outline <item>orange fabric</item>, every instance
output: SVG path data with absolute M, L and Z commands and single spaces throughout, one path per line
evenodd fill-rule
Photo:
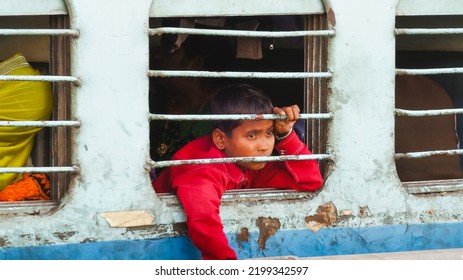
M 46 174 L 36 173 L 25 173 L 22 179 L 15 182 L 9 185 L 3 189 L 0 193 L 0 201 L 9 201 L 32 200 L 48 200 L 50 193 L 50 183 L 48 178 Z

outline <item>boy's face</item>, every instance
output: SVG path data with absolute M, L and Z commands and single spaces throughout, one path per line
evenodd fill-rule
M 243 120 L 241 124 L 232 130 L 231 138 L 223 134 L 223 149 L 219 147 L 229 157 L 240 157 L 263 156 L 270 156 L 273 150 L 275 141 L 274 138 L 274 124 L 273 120 Z M 258 170 L 264 168 L 266 162 L 240 162 L 236 164 L 241 168 L 244 168 L 252 170 Z

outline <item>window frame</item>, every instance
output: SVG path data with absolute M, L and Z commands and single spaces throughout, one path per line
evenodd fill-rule
M 305 16 L 311 19 L 304 22 L 304 26 L 305 30 L 327 32 L 329 35 L 317 36 L 304 36 L 304 71 L 310 73 L 316 73 L 312 76 L 308 76 L 304 78 L 304 109 L 307 113 L 306 132 L 306 143 L 313 152 L 313 156 L 321 158 L 320 167 L 322 174 L 328 174 L 329 167 L 333 166 L 334 156 L 331 154 L 326 154 L 327 146 L 327 139 L 328 123 L 333 117 L 331 113 L 327 112 L 328 79 L 332 76 L 328 69 L 328 45 L 329 37 L 334 35 L 334 31 L 328 27 L 328 22 L 326 14 L 319 14 L 318 12 Z M 251 189 L 247 190 L 237 190 L 224 192 L 223 200 L 225 204 L 232 203 L 237 199 L 249 198 L 253 200 L 260 201 L 274 200 L 279 201 L 288 199 L 305 200 L 310 199 L 315 196 L 318 192 L 308 194 L 293 191 L 272 189 L 262 189 L 258 190 Z M 171 75 L 178 76 L 186 76 L 201 77 L 211 74 L 204 71 L 182 71 L 187 73 L 182 73 L 174 70 L 168 71 L 150 69 L 148 73 L 148 77 L 167 76 Z M 156 195 L 168 205 L 180 205 L 177 197 L 173 194 L 162 193 Z M 147 166 L 152 169 L 160 167 L 167 167 L 172 164 L 167 161 L 156 162 L 150 158 L 147 162 Z M 183 116 L 177 117 L 171 115 L 155 114 L 150 113 L 150 121 L 155 120 L 164 120 L 174 117 L 174 119 L 183 119 Z M 238 75 L 240 72 L 223 72 L 221 73 L 211 73 L 219 77 L 229 77 L 226 75 Z M 156 28 L 150 28 L 149 35 L 153 36 L 162 33 Z M 210 119 L 210 116 L 204 115 L 198 115 L 193 119 Z M 175 33 L 175 30 L 180 28 L 169 28 L 168 33 Z M 234 115 L 228 115 L 233 119 L 240 116 Z M 307 139 L 309 135 L 312 140 L 308 144 Z M 162 17 L 156 16 L 149 19 L 158 19 Z M 182 33 L 188 33 L 188 30 L 181 30 Z M 201 17 L 210 16 L 201 14 Z M 187 115 L 186 118 L 191 117 L 191 115 Z M 180 162 L 181 165 L 187 162 Z M 257 74 L 267 74 L 258 72 Z M 281 156 L 276 156 L 276 158 L 281 158 Z M 271 73 L 277 75 L 280 73 Z M 311 61 L 310 65 L 307 61 Z M 196 33 L 200 31 L 193 31 Z
M 433 36 L 460 36 L 460 41 L 463 37 L 463 26 L 446 26 L 442 21 L 445 17 L 454 16 L 461 17 L 460 13 L 453 14 L 455 10 L 444 16 L 434 10 L 431 13 L 426 6 L 419 9 L 412 10 L 409 6 L 409 1 L 404 1 L 403 7 L 399 5 L 396 20 L 401 19 L 403 26 L 394 28 L 396 36 L 403 36 L 410 37 L 418 42 L 425 42 L 422 44 L 414 42 L 410 48 L 412 50 L 434 50 L 451 51 L 449 48 L 442 49 L 444 44 L 433 44 Z M 401 182 L 403 187 L 408 193 L 417 195 L 438 193 L 455 192 L 459 192 L 463 191 L 463 179 L 446 179 L 442 180 L 427 180 L 407 182 Z M 459 73 L 463 74 L 463 65 L 460 67 L 427 67 L 426 69 L 416 68 L 396 69 L 396 75 L 424 75 L 445 74 L 450 75 Z M 463 114 L 463 108 L 431 110 L 404 110 L 400 108 L 395 108 L 395 116 L 414 116 L 418 117 L 423 116 L 452 115 Z M 404 153 L 396 153 L 394 157 L 397 161 L 403 158 L 420 158 L 435 155 L 463 155 L 463 149 L 454 149 L 452 150 L 427 151 Z M 412 25 L 414 24 L 406 21 L 414 18 L 419 21 L 423 20 L 424 27 L 418 27 Z M 401 48 L 406 48 L 406 41 L 397 41 L 396 52 Z M 449 5 L 438 5 L 449 9 Z M 463 52 L 463 47 L 457 51 Z M 431 23 L 434 18 L 435 24 Z M 449 40 L 456 39 L 451 37 Z
M 80 82 L 78 78 L 71 76 L 70 52 L 71 44 L 71 37 L 78 37 L 79 31 L 70 29 L 69 18 L 63 1 L 52 1 L 35 10 L 31 8 L 36 4 L 26 0 L 22 0 L 24 5 L 13 4 L 8 1 L 2 3 L 8 8 L 10 4 L 12 9 L 5 9 L 0 13 L 0 17 L 21 17 L 46 16 L 49 20 L 49 25 L 47 29 L 36 28 L 20 29 L 22 28 L 0 29 L 0 36 L 48 36 L 48 61 L 44 62 L 48 65 L 48 74 L 42 74 L 38 76 L 3 76 L 4 80 L 19 80 L 23 81 L 38 80 L 51 82 L 54 101 L 53 113 L 49 121 L 26 121 L 31 126 L 44 127 L 35 137 L 34 145 L 31 155 L 35 167 L 2 168 L 2 172 L 35 172 L 48 174 L 50 179 L 50 200 L 2 202 L 0 208 L 5 212 L 17 213 L 22 212 L 30 213 L 45 212 L 56 206 L 58 202 L 63 198 L 70 184 L 72 174 L 76 174 L 79 170 L 78 166 L 73 165 L 71 157 L 72 137 L 72 128 L 79 127 L 81 122 L 72 120 L 72 101 L 71 90 L 72 84 L 79 85 Z M 21 125 L 20 122 L 11 122 L 1 125 L 12 126 Z

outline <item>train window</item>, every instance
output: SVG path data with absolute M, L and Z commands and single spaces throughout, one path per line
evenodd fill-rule
M 327 125 L 332 116 L 327 110 L 327 80 L 332 74 L 328 72 L 327 59 L 327 46 L 329 37 L 334 33 L 328 27 L 326 16 L 322 14 L 311 15 L 277 16 L 255 15 L 220 17 L 151 17 L 150 22 L 150 108 L 151 115 L 150 128 L 150 147 L 152 176 L 156 177 L 164 168 L 172 164 L 170 158 L 179 148 L 193 139 L 211 132 L 212 117 L 208 114 L 207 100 L 215 90 L 224 85 L 234 83 L 247 83 L 263 90 L 272 100 L 275 106 L 285 106 L 297 103 L 302 110 L 302 116 L 296 127 L 299 136 L 308 146 L 314 154 L 312 158 L 319 160 L 322 173 L 327 169 L 332 156 L 327 154 L 326 141 Z
M 396 21 L 397 46 L 396 65 L 396 124 L 395 128 L 396 166 L 399 177 L 408 191 L 414 193 L 444 192 L 462 190 L 463 184 L 462 157 L 463 153 L 460 147 L 463 139 L 463 102 L 463 50 L 462 46 L 463 40 L 462 24 L 463 16 L 459 15 L 447 16 L 417 16 L 397 16 Z
M 10 203 L 4 204 L 7 208 L 14 204 L 18 206 L 27 206 L 54 205 L 62 198 L 68 187 L 72 173 L 77 172 L 77 167 L 71 165 L 71 135 L 73 127 L 78 127 L 81 123 L 72 120 L 71 101 L 71 86 L 78 83 L 78 79 L 70 75 L 70 41 L 72 36 L 77 37 L 79 32 L 69 29 L 69 19 L 62 1 L 53 1 L 31 10 L 31 5 L 10 5 L 0 12 L 0 62 L 3 67 L 0 74 L 0 91 L 8 92 L 10 96 L 20 91 L 25 100 L 19 98 L 9 105 L 4 101 L 0 111 L 0 133 L 2 149 L 2 165 L 0 169 L 3 184 L 0 189 L 0 201 Z M 6 151 L 4 144 L 10 141 L 19 148 Z M 17 106 L 29 110 L 21 112 L 10 105 L 18 102 L 25 102 Z M 15 160 L 5 160 L 6 154 Z M 43 97 L 36 100 L 37 95 Z M 15 135 L 25 135 L 20 137 Z

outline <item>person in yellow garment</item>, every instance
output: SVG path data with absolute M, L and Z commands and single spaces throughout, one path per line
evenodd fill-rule
M 52 87 L 50 82 L 34 81 L 0 81 L 0 121 L 37 121 L 46 120 L 50 118 L 53 108 L 53 102 Z M 33 146 L 35 134 L 43 128 L 40 127 L 0 126 L 0 167 L 19 167 L 30 166 L 30 154 Z M 50 185 L 46 175 L 38 173 L 0 173 L 0 201 L 37 200 L 42 200 L 49 199 Z M 22 54 L 17 54 L 0 63 L 0 75 L 40 75 L 39 71 L 33 68 Z

